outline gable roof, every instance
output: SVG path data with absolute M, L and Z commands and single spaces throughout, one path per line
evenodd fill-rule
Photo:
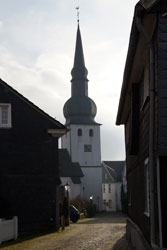
M 125 161 L 103 161 L 102 165 L 103 167 L 102 173 L 103 183 L 109 183 L 122 182 L 122 180 L 123 170 L 125 165 Z M 107 174 L 107 178 L 105 178 L 105 174 Z
M 68 129 L 65 126 L 58 121 L 56 120 L 41 109 L 25 97 L 16 90 L 9 85 L 1 79 L 0 80 L 0 85 L 1 85 L 10 91 L 19 98 L 30 106 L 46 118 L 55 125 L 58 129 L 62 129 L 66 131 L 67 133 Z
M 79 178 L 84 176 L 80 166 L 79 163 L 74 163 L 72 162 L 69 154 L 67 150 L 68 149 L 59 149 L 59 165 L 60 177 L 71 177 L 74 184 L 78 184 L 81 183 Z

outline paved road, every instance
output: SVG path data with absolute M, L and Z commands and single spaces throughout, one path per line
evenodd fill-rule
M 36 238 L 32 240 L 3 248 L 3 250 L 11 250 L 15 249 L 24 250 L 111 250 L 117 241 L 124 235 L 125 231 L 125 225 L 126 219 L 121 214 L 115 213 L 111 213 L 107 214 L 103 214 L 93 218 L 87 219 L 81 219 L 79 222 L 70 224 L 70 226 L 65 229 L 62 233 L 51 234 Z

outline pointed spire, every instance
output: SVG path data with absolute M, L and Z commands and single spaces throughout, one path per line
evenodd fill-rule
M 93 120 L 96 115 L 97 110 L 96 105 L 93 100 L 88 97 L 88 81 L 87 76 L 88 72 L 85 66 L 84 56 L 83 51 L 82 42 L 79 24 L 79 15 L 78 17 L 78 22 L 77 33 L 75 50 L 74 63 L 73 68 L 71 72 L 72 76 L 71 85 L 71 97 L 65 104 L 63 109 L 64 115 L 66 119 L 66 125 L 73 124 L 88 124 L 93 125 L 98 124 Z
M 88 72 L 85 66 L 85 64 L 83 50 L 81 35 L 80 31 L 79 22 L 78 24 L 77 33 L 76 42 L 75 53 L 74 60 L 74 64 L 73 68 L 71 72 L 72 76 L 72 80 L 76 79 L 80 79 L 82 78 L 87 80 L 87 76 Z

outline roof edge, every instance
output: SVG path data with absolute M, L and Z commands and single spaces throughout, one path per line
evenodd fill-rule
M 48 114 L 33 103 L 28 99 L 25 97 L 20 93 L 4 81 L 0 78 L 0 84 L 1 84 L 5 87 L 7 88 L 13 93 L 29 105 L 37 111 L 48 119 L 52 122 L 57 126 L 59 127 L 59 129 L 67 130 L 66 126 L 63 125 L 63 124 L 56 120 Z

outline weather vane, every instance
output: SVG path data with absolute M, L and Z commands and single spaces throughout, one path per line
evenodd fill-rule
M 80 6 L 76 7 L 77 13 L 77 21 L 79 24 L 79 7 Z

